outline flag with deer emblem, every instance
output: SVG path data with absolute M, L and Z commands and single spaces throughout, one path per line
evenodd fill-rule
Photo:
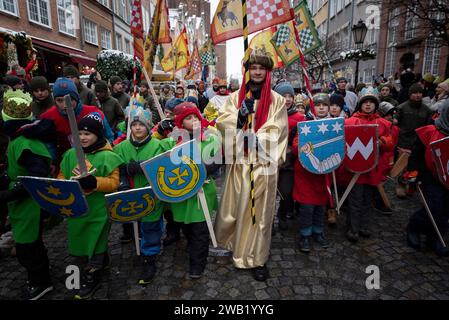
M 169 48 L 167 53 L 161 61 L 161 65 L 164 71 L 167 72 L 172 71 L 174 67 L 176 71 L 178 71 L 189 66 L 189 61 L 188 39 L 187 34 L 185 26 L 183 30 L 177 38 L 173 46 Z M 175 51 L 176 55 L 173 55 Z

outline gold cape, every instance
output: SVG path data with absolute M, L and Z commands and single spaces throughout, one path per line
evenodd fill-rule
M 288 117 L 283 97 L 272 91 L 273 98 L 266 123 L 259 129 L 256 135 L 258 139 L 262 144 L 267 142 L 267 134 L 277 132 L 274 141 L 271 146 L 276 152 L 267 152 L 277 162 L 275 170 L 267 171 L 269 165 L 265 164 L 258 157 L 253 161 L 253 167 L 255 191 L 255 212 L 256 222 L 253 226 L 251 218 L 250 166 L 246 157 L 241 163 L 236 163 L 235 158 L 226 159 L 226 175 L 221 202 L 214 226 L 218 244 L 223 247 L 233 252 L 233 261 L 236 268 L 253 268 L 264 265 L 268 260 L 271 242 L 272 225 L 275 212 L 278 171 L 278 166 L 285 161 L 288 138 Z M 225 134 L 225 130 L 236 129 L 238 112 L 238 97 L 239 91 L 233 93 L 220 110 L 216 125 L 222 134 L 225 153 L 228 158 L 229 151 L 243 150 L 243 143 L 239 142 L 235 135 L 230 139 Z M 250 152 L 250 158 L 254 159 L 254 152 Z M 254 104 L 256 111 L 258 101 Z

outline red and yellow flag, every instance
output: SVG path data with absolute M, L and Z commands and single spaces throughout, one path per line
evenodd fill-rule
M 189 66 L 189 61 L 188 39 L 187 34 L 185 26 L 183 30 L 177 38 L 173 46 L 169 48 L 167 53 L 161 61 L 161 65 L 164 71 L 167 72 L 172 71 L 174 67 L 176 71 L 178 71 Z M 173 55 L 175 51 L 176 55 Z
M 195 44 L 191 58 L 189 69 L 185 77 L 185 80 L 188 80 L 193 79 L 196 74 L 200 74 L 202 71 L 202 66 L 198 48 L 196 44 L 195 42 Z
M 278 24 L 283 23 L 294 18 L 294 13 L 290 5 L 289 0 L 246 0 L 248 29 L 249 34 L 265 29 Z M 244 35 L 243 34 L 242 4 L 240 0 L 221 0 L 219 3 L 211 24 L 211 36 L 214 44 Z
M 272 27 L 259 33 L 254 36 L 250 42 L 249 46 L 253 52 L 261 53 L 267 55 L 271 57 L 274 63 L 274 68 L 278 68 L 283 67 L 283 64 L 271 42 L 270 41 L 276 31 L 276 27 Z
M 144 58 L 143 39 L 143 34 L 142 13 L 142 9 L 141 0 L 134 0 L 132 8 L 132 17 L 130 27 L 131 25 L 131 33 L 134 38 L 133 44 L 134 50 L 134 56 L 138 58 L 141 62 Z

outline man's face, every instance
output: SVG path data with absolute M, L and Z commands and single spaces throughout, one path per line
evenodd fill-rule
M 361 110 L 363 113 L 370 114 L 374 112 L 376 106 L 374 102 L 370 100 L 364 101 L 361 107 Z
M 347 82 L 343 80 L 339 82 L 338 83 L 337 85 L 339 90 L 346 90 L 346 88 Z
M 114 93 L 118 93 L 123 92 L 123 86 L 122 82 L 117 82 L 112 88 L 112 89 Z
M 163 87 L 163 92 L 165 95 L 169 94 L 170 89 L 165 87 L 164 89 Z
M 49 94 L 49 90 L 47 89 L 38 88 L 35 92 L 34 90 L 33 93 L 34 98 L 38 100 L 38 101 L 42 101 L 48 98 Z
M 99 91 L 95 93 L 97 94 L 96 95 L 99 100 L 101 100 L 105 98 L 107 94 L 108 93 L 103 91 Z
M 219 87 L 219 92 L 221 95 L 225 95 L 227 90 L 228 89 L 224 86 L 220 86 L 222 87 Z
M 420 92 L 416 92 L 418 93 L 412 93 L 410 96 L 410 100 L 415 102 L 419 102 L 423 100 L 422 99 L 423 94 Z
M 148 92 L 148 88 L 145 86 L 141 86 L 140 88 L 140 92 L 142 95 L 146 95 Z
M 167 109 L 165 109 L 164 112 L 165 116 L 170 119 L 173 120 L 174 120 L 175 115 L 174 114 L 173 112 Z
M 255 83 L 256 84 L 260 84 L 264 82 L 266 77 L 267 71 L 267 69 L 263 66 L 259 64 L 252 64 L 249 68 L 250 77 L 251 81 Z
M 66 109 L 65 101 L 64 97 L 58 97 L 54 99 L 56 100 L 55 101 L 56 105 L 60 111 L 64 114 L 68 113 L 66 111 Z M 77 101 L 73 99 L 71 99 L 71 105 L 73 109 L 75 109 L 77 104 Z
M 178 97 L 183 97 L 184 95 L 184 90 L 181 88 L 177 88 L 175 92 Z
M 386 97 L 390 95 L 390 88 L 385 86 L 381 89 L 381 95 L 382 97 Z
M 68 80 L 69 78 L 77 87 L 79 84 L 80 80 L 76 77 L 71 76 L 67 76 Z

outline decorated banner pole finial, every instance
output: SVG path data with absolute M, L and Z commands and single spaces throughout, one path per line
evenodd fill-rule
M 246 99 L 251 98 L 251 92 L 249 84 L 250 79 L 249 68 L 249 64 L 250 54 L 251 50 L 248 43 L 248 34 L 247 9 L 247 5 L 246 0 L 241 0 L 242 4 L 243 29 L 244 50 L 245 52 L 244 59 L 245 75 L 244 79 L 245 83 L 246 95 Z M 255 197 L 254 174 L 254 167 L 249 156 L 250 164 L 250 173 L 251 195 L 251 217 L 253 225 L 255 225 Z M 247 118 L 248 130 L 251 131 L 252 129 L 252 114 L 248 114 Z

